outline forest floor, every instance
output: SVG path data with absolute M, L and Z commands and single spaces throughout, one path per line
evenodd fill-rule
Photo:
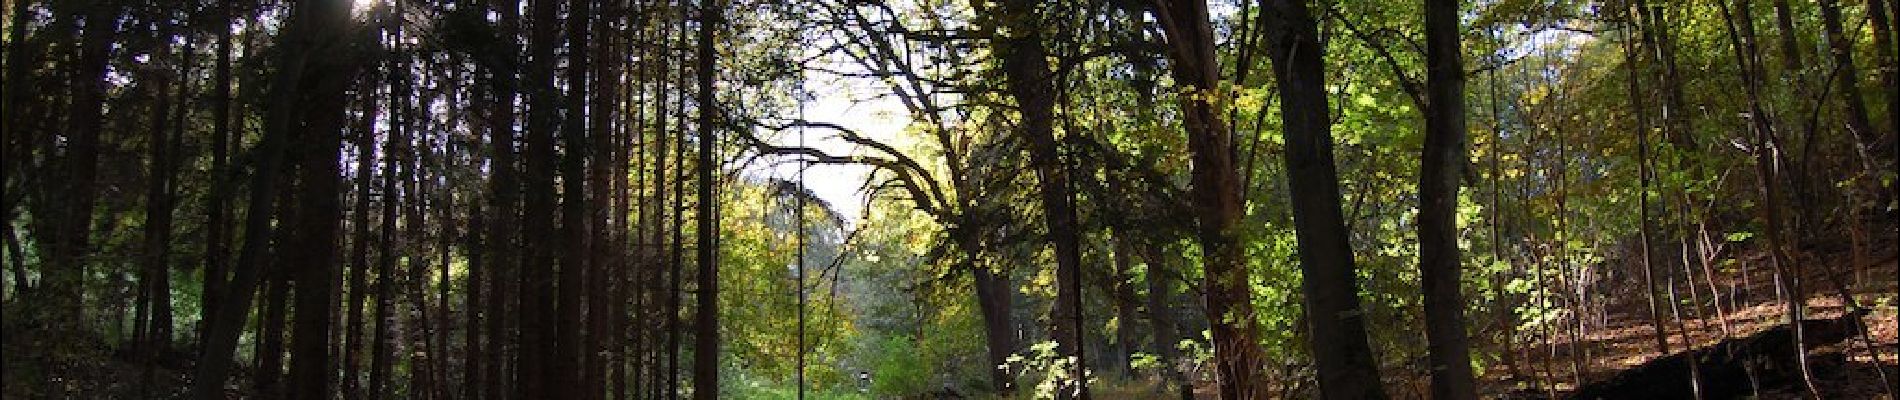
M 1807 319 L 1834 319 L 1846 312 L 1838 287 L 1829 272 L 1847 283 L 1858 304 L 1872 311 L 1865 319 L 1871 344 L 1854 337 L 1844 342 L 1810 349 L 1810 362 L 1823 398 L 1862 399 L 1892 398 L 1885 386 L 1897 380 L 1895 363 L 1900 359 L 1900 328 L 1896 324 L 1896 293 L 1900 293 L 1900 254 L 1890 245 L 1871 249 L 1859 269 L 1846 252 L 1803 255 L 1799 267 L 1806 291 Z M 1542 398 L 1551 393 L 1561 396 L 1577 388 L 1576 375 L 1580 375 L 1584 384 L 1601 380 L 1656 359 L 1654 331 L 1639 283 L 1628 294 L 1604 293 L 1603 313 L 1586 317 L 1585 332 L 1577 343 L 1583 355 L 1581 374 L 1573 375 L 1573 359 L 1569 340 L 1560 334 L 1548 343 L 1520 343 L 1522 376 L 1513 376 L 1503 365 L 1485 373 L 1486 396 Z M 1713 284 L 1721 291 L 1726 320 L 1717 318 L 1715 309 L 1704 308 L 1699 319 L 1689 308 L 1679 308 L 1681 325 L 1677 326 L 1669 308 L 1662 309 L 1672 355 L 1733 338 L 1741 338 L 1782 325 L 1786 309 L 1775 288 L 1766 253 L 1751 250 L 1733 259 L 1750 270 L 1746 280 L 1738 274 L 1718 278 Z M 1761 386 L 1758 399 L 1800 399 L 1803 393 L 1797 384 Z M 1709 298 L 1708 281 L 1697 281 L 1700 297 Z M 1677 286 L 1684 301 L 1691 295 L 1685 286 Z M 1750 382 L 1723 382 L 1718 384 L 1750 385 Z M 1885 365 L 1885 377 L 1876 365 Z M 1658 298 L 1665 308 L 1668 300 Z M 1686 329 L 1691 340 L 1680 333 Z
M 1866 320 L 1873 345 L 1854 340 L 1812 349 L 1811 360 L 1824 398 L 1857 399 L 1889 398 L 1876 365 L 1887 365 L 1885 383 L 1900 380 L 1894 366 L 1900 358 L 1900 325 L 1896 324 L 1896 304 L 1900 302 L 1900 253 L 1889 244 L 1870 251 L 1863 268 L 1856 268 L 1846 252 L 1817 251 L 1803 257 L 1801 268 L 1808 292 L 1809 319 L 1838 318 L 1845 310 L 1825 266 L 1850 284 L 1857 302 L 1873 310 Z M 20 334 L 37 329 L 21 326 L 4 326 L 0 349 L 8 359 L 0 388 L 0 398 L 37 398 L 40 391 L 65 391 L 83 398 L 165 398 L 182 388 L 191 364 L 189 356 L 176 351 L 162 355 L 152 383 L 143 386 L 143 369 L 136 356 L 96 335 L 42 335 Z M 1751 275 L 1745 280 L 1738 274 L 1725 274 L 1714 283 L 1722 291 L 1727 334 L 1711 308 L 1702 310 L 1705 318 L 1696 318 L 1693 310 L 1682 308 L 1682 326 L 1693 339 L 1692 347 L 1672 323 L 1668 346 L 1676 353 L 1711 345 L 1727 338 L 1740 338 L 1781 325 L 1784 307 L 1778 300 L 1764 253 L 1750 251 L 1733 257 L 1738 266 L 1748 266 Z M 1586 317 L 1586 331 L 1577 343 L 1582 350 L 1582 383 L 1597 382 L 1657 358 L 1646 304 L 1637 285 L 1620 282 L 1605 286 L 1635 288 L 1622 293 L 1601 293 L 1603 311 Z M 1503 364 L 1483 372 L 1481 386 L 1485 398 L 1542 398 L 1552 394 L 1560 397 L 1578 388 L 1568 339 L 1559 335 L 1549 343 L 1519 343 L 1521 376 L 1513 376 Z M 1802 399 L 1799 386 L 1785 384 L 1761 388 L 1760 399 Z M 1103 398 L 1119 398 L 1112 393 L 1141 393 L 1131 398 L 1148 397 L 1163 390 L 1149 381 L 1119 391 L 1105 389 Z M 1422 398 L 1423 381 L 1391 385 L 1395 398 Z M 1211 381 L 1196 386 L 1197 398 L 1212 398 Z M 239 372 L 235 387 L 248 387 L 248 374 Z M 1707 282 L 1697 282 L 1701 297 L 1708 299 Z M 1679 294 L 1687 299 L 1686 285 Z M 23 311 L 9 308 L 7 314 Z
M 181 349 L 172 349 L 156 355 L 158 361 L 147 378 L 144 357 L 90 330 L 71 326 L 23 326 L 22 318 L 10 318 L 0 330 L 0 351 L 7 359 L 4 371 L 0 371 L 0 399 L 58 398 L 57 393 L 64 393 L 69 398 L 95 399 L 174 398 L 180 396 L 193 364 L 192 358 Z M 8 315 L 20 315 L 19 302 L 9 302 L 5 311 Z M 235 380 L 246 379 L 249 374 L 241 372 Z

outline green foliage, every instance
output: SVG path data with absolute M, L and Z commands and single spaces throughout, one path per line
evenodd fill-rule
M 918 351 L 917 344 L 904 337 L 871 337 L 867 345 L 872 351 L 870 370 L 872 374 L 871 390 L 875 395 L 886 397 L 910 395 L 920 393 L 930 389 L 931 371 L 927 368 Z

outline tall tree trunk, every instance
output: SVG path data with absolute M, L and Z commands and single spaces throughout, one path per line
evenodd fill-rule
M 697 257 L 694 362 L 693 377 L 694 399 L 711 400 L 719 398 L 719 354 L 721 343 L 719 323 L 717 239 L 719 227 L 715 205 L 719 200 L 715 195 L 715 175 L 718 165 L 714 153 L 718 136 L 715 124 L 718 110 L 714 84 L 716 61 L 713 47 L 716 32 L 723 21 L 723 4 L 716 0 L 701 0 L 696 50 L 697 102 L 699 132 L 698 141 L 698 167 Z
M 172 77 L 161 71 L 152 75 L 153 122 L 148 137 L 148 166 L 145 217 L 141 255 L 143 267 L 140 276 L 140 289 L 137 296 L 139 308 L 135 325 L 145 325 L 135 329 L 133 347 L 139 352 L 140 362 L 144 364 L 139 384 L 139 395 L 151 396 L 157 358 L 162 349 L 170 346 L 171 312 L 169 274 L 173 192 L 170 186 L 175 179 L 170 159 L 173 148 L 175 130 L 167 121 L 171 119 L 171 97 Z M 181 88 L 178 92 L 180 103 L 177 107 L 182 110 L 185 90 Z M 162 48 L 153 60 L 160 60 L 166 55 Z
M 612 354 L 606 346 L 612 334 L 610 316 L 621 311 L 621 307 L 610 307 L 608 303 L 610 291 L 615 289 L 621 270 L 614 256 L 624 243 L 618 234 L 624 229 L 617 223 L 626 213 L 614 214 L 613 194 L 619 189 L 610 177 L 622 163 L 617 156 L 620 149 L 619 136 L 615 128 L 615 118 L 625 118 L 616 111 L 615 101 L 619 59 L 607 52 L 616 39 L 608 27 L 609 20 L 617 19 L 620 11 L 614 5 L 608 4 L 593 12 L 585 28 L 600 36 L 593 39 L 585 52 L 589 53 L 591 72 L 586 81 L 592 88 L 587 92 L 588 156 L 592 160 L 587 166 L 587 182 L 592 189 L 587 196 L 587 217 L 590 229 L 583 233 L 591 238 L 586 283 L 586 329 L 583 333 L 582 387 L 587 390 L 583 399 L 601 399 L 607 392 L 608 355 Z M 621 172 L 618 181 L 623 182 L 628 178 Z
M 1080 278 L 1081 254 L 1078 232 L 1080 227 L 1073 202 L 1067 169 L 1054 135 L 1056 83 L 1048 62 L 1049 54 L 1043 42 L 1043 24 L 1037 0 L 1010 0 L 1001 2 L 1000 9 L 992 18 L 998 19 L 1007 36 L 996 38 L 994 44 L 1000 56 L 1008 93 L 1015 100 L 1021 116 L 1020 133 L 1028 140 L 1030 160 L 1036 171 L 1045 228 L 1055 252 L 1057 293 L 1050 315 L 1057 355 L 1073 369 L 1069 375 L 1074 381 L 1060 383 L 1056 396 L 1060 398 L 1089 398 L 1082 342 L 1083 328 Z
M 1880 133 L 1874 128 L 1860 90 L 1860 70 L 1855 64 L 1853 40 L 1844 31 L 1839 0 L 1819 0 L 1820 12 L 1828 47 L 1835 65 L 1834 71 L 1830 74 L 1845 108 L 1844 118 L 1853 138 L 1867 179 L 1877 179 L 1883 172 L 1882 152 L 1879 148 Z
M 1334 160 L 1324 68 L 1324 49 L 1319 45 L 1317 25 L 1303 0 L 1269 0 L 1262 11 L 1271 13 L 1267 27 L 1267 48 L 1279 86 L 1286 150 L 1286 173 L 1293 192 L 1291 201 L 1301 263 L 1305 311 L 1312 329 L 1308 331 L 1322 395 L 1330 399 L 1385 398 L 1378 369 L 1367 337 L 1348 232 L 1340 206 L 1341 195 Z
M 1418 214 L 1419 265 L 1426 320 L 1432 399 L 1477 399 L 1476 385 L 1471 363 L 1461 287 L 1462 257 L 1458 241 L 1457 213 L 1460 184 L 1467 163 L 1464 84 L 1465 80 L 1459 22 L 1460 4 L 1459 0 L 1426 0 L 1424 5 L 1427 61 L 1427 84 L 1426 133 L 1422 156 L 1419 186 L 1420 207 Z
M 1894 14 L 1900 6 L 1889 0 L 1866 0 L 1877 64 L 1878 75 L 1886 98 L 1888 119 L 1886 143 L 1882 149 L 1890 159 L 1895 158 L 1896 131 L 1900 131 L 1900 64 L 1896 64 L 1897 60 L 1896 47 L 1896 31 Z
M 555 49 L 558 45 L 558 0 L 533 0 L 531 4 L 531 27 L 526 87 L 530 89 L 524 173 L 525 193 L 522 239 L 527 252 L 522 260 L 520 325 L 522 332 L 517 394 L 521 398 L 543 397 L 555 393 L 551 360 L 539 351 L 527 351 L 526 346 L 550 344 L 556 340 L 553 327 L 555 308 L 554 297 L 556 244 L 552 237 L 556 232 L 553 225 L 556 218 L 554 199 L 556 166 L 554 135 L 559 114 L 553 67 L 556 63 Z
M 1008 274 L 1004 271 L 980 264 L 976 259 L 981 256 L 980 239 L 974 235 L 978 232 L 972 227 L 961 227 L 960 231 L 955 233 L 959 249 L 969 258 L 968 262 L 979 307 L 979 313 L 983 321 L 986 346 L 987 361 L 995 390 L 1006 395 L 1014 392 L 1014 372 L 1005 368 L 1011 355 L 1015 352 L 1017 345 L 1012 319 L 1012 313 L 1014 293 Z
M 515 236 L 523 224 L 518 209 L 521 186 L 518 175 L 515 101 L 520 87 L 518 77 L 519 48 L 513 44 L 519 30 L 518 0 L 495 0 L 492 5 L 499 18 L 497 23 L 501 36 L 496 40 L 506 49 L 494 63 L 488 88 L 493 99 L 488 114 L 488 127 L 490 155 L 490 199 L 494 211 L 489 214 L 486 248 L 488 265 L 493 267 L 484 313 L 489 348 L 483 354 L 485 383 L 482 398 L 501 399 L 509 397 L 507 390 L 510 358 L 520 353 L 513 351 L 515 337 L 509 328 L 511 305 L 518 304 L 513 289 L 520 280 L 519 271 L 523 261 L 518 258 L 518 251 L 526 239 Z
M 170 342 L 171 310 L 169 281 L 174 192 L 175 173 L 172 165 L 175 131 L 171 124 L 164 122 L 171 117 L 170 89 L 173 84 L 170 77 L 158 76 L 155 83 L 153 112 L 155 119 L 148 136 L 149 144 L 148 179 L 142 254 L 144 259 L 144 277 L 142 281 L 150 298 L 144 314 L 150 316 L 150 332 L 138 332 L 149 335 L 146 342 L 138 344 L 152 355 Z M 180 89 L 181 101 L 185 90 Z M 184 108 L 182 102 L 176 107 Z
M 1163 379 L 1176 386 L 1182 400 L 1193 399 L 1193 383 L 1185 377 L 1181 370 L 1181 356 L 1177 345 L 1182 338 L 1178 332 L 1174 302 L 1175 292 L 1167 277 L 1179 274 L 1168 256 L 1169 252 L 1166 247 L 1159 244 L 1150 244 L 1142 257 L 1147 266 L 1145 281 L 1148 292 L 1145 305 L 1151 323 L 1153 336 L 1152 347 L 1164 366 L 1162 370 Z
M 686 168 L 687 148 L 685 102 L 686 96 L 681 95 L 674 104 L 676 138 L 674 142 L 675 164 L 672 169 L 677 179 L 673 196 L 671 270 L 668 277 L 667 336 L 665 369 L 667 377 L 663 394 L 670 399 L 679 398 L 681 337 L 684 328 L 683 313 L 683 275 L 685 271 L 684 258 L 684 215 L 686 211 L 685 200 L 687 196 L 686 180 L 688 172 Z M 682 91 L 686 86 L 686 70 L 688 62 L 675 62 L 679 69 L 674 75 L 674 87 Z M 684 17 L 686 0 L 681 0 L 680 32 L 683 38 L 689 19 Z
M 30 285 L 26 270 L 26 259 L 15 228 L 16 208 L 33 190 L 26 187 L 31 178 L 22 172 L 32 164 L 29 160 L 42 130 L 36 124 L 28 124 L 31 114 L 20 109 L 42 91 L 20 89 L 31 78 L 38 59 L 44 56 L 44 50 L 30 45 L 28 29 L 29 9 L 34 6 L 33 1 L 19 0 L 13 2 L 7 17 L 6 41 L 0 47 L 0 60 L 4 60 L 4 70 L 0 70 L 0 88 L 8 88 L 0 96 L 0 223 L 9 229 L 0 230 L 0 236 L 4 236 L 5 266 L 13 278 L 12 292 L 8 294 L 6 287 L 0 287 L 0 297 L 27 298 Z
M 652 274 L 655 278 L 646 285 L 652 300 L 649 314 L 654 320 L 647 323 L 643 333 L 651 334 L 648 340 L 637 343 L 650 343 L 653 360 L 645 367 L 636 370 L 650 371 L 650 383 L 645 386 L 655 398 L 665 385 L 660 377 L 669 375 L 664 368 L 670 366 L 666 357 L 672 354 L 672 326 L 677 317 L 677 304 L 670 289 L 677 286 L 680 253 L 678 232 L 675 228 L 679 225 L 678 204 L 668 204 L 667 200 L 677 198 L 668 192 L 668 182 L 676 178 L 677 168 L 672 168 L 667 161 L 668 151 L 684 137 L 683 133 L 668 134 L 667 122 L 670 117 L 668 94 L 674 91 L 666 87 L 671 69 L 666 67 L 671 52 L 662 47 L 656 50 L 649 50 L 659 62 L 649 63 L 654 72 L 655 99 L 653 103 L 654 159 L 652 174 L 653 195 L 649 203 L 654 220 L 651 224 L 642 219 L 642 225 L 652 225 L 652 237 L 649 241 L 659 256 L 652 259 L 655 263 Z M 658 24 L 654 41 L 664 41 L 671 35 L 673 24 L 662 22 Z M 670 3 L 660 2 L 663 8 L 661 18 L 669 17 Z M 666 238 L 670 231 L 673 235 L 672 239 Z M 636 386 L 641 380 L 636 376 Z M 686 158 L 682 152 L 678 157 Z
M 1120 378 L 1127 379 L 1132 377 L 1132 361 L 1137 348 L 1136 314 L 1140 304 L 1131 270 L 1132 258 L 1131 237 L 1119 233 L 1110 238 L 1114 247 L 1113 261 L 1114 267 L 1113 283 L 1110 289 L 1116 313 L 1115 356 L 1112 369 L 1121 374 Z
M 290 237 L 296 230 L 294 212 L 299 209 L 294 171 L 299 157 L 291 156 L 286 159 L 286 169 L 279 174 L 288 186 L 278 194 L 278 223 L 270 232 L 274 244 L 271 253 L 274 260 L 266 267 L 263 303 L 259 305 L 255 365 L 252 382 L 257 397 L 265 399 L 282 399 L 284 393 L 282 385 L 285 337 L 284 333 L 289 305 L 291 263 L 293 259 L 289 253 L 293 247 L 288 245 Z M 291 138 L 292 145 L 298 145 L 297 138 Z
M 312 21 L 313 15 L 322 16 L 315 10 L 327 5 L 325 0 L 300 0 L 295 5 L 299 11 L 291 13 L 280 36 L 280 58 L 275 80 L 271 85 L 262 141 L 257 145 L 257 166 L 251 187 L 244 230 L 235 272 L 220 294 L 220 303 L 206 322 L 204 347 L 193 382 L 192 398 L 223 397 L 223 387 L 229 373 L 245 316 L 250 310 L 267 249 L 278 174 L 289 135 L 295 124 L 294 117 L 300 105 L 296 98 L 306 63 L 314 46 L 311 38 L 325 26 L 319 21 Z
M 1671 353 L 1667 341 L 1667 331 L 1662 322 L 1662 317 L 1656 295 L 1658 289 L 1655 264 L 1659 262 L 1654 251 L 1656 227 L 1650 216 L 1650 192 L 1653 173 L 1650 169 L 1649 133 L 1654 129 L 1650 124 L 1644 99 L 1647 95 L 1643 92 L 1640 78 L 1639 53 L 1636 48 L 1636 38 L 1629 37 L 1623 40 L 1629 101 L 1632 115 L 1636 121 L 1639 180 L 1638 196 L 1639 246 L 1639 261 L 1645 286 L 1644 297 L 1646 301 L 1656 352 L 1659 357 Z M 1647 28 L 1632 22 L 1627 30 L 1633 34 Z M 1630 21 L 1640 21 L 1639 10 L 1630 10 Z
M 34 1 L 15 0 L 7 19 L 7 34 L 0 57 L 5 63 L 4 71 L 0 71 L 0 87 L 10 88 L 0 95 L 0 123 L 0 155 L 0 193 L 0 220 L 8 227 L 14 226 L 16 205 L 24 198 L 25 183 L 29 179 L 22 171 L 26 168 L 39 131 L 38 127 L 27 123 L 30 114 L 20 109 L 40 91 L 20 88 L 31 79 L 37 60 L 43 56 L 44 50 L 30 46 L 28 28 L 28 10 L 34 6 Z M 7 248 L 14 272 L 24 271 L 24 255 L 12 248 Z M 24 279 L 14 281 L 16 290 L 14 296 L 22 296 L 29 283 Z M 17 236 L 11 228 L 4 232 L 11 238 Z M 24 278 L 23 273 L 15 277 Z
M 78 58 L 71 70 L 72 87 L 65 133 L 66 150 L 61 168 L 65 171 L 56 184 L 61 185 L 53 218 L 55 230 L 46 243 L 48 257 L 42 279 L 42 292 L 50 302 L 38 307 L 47 322 L 64 325 L 82 323 L 84 312 L 85 255 L 90 252 L 90 238 L 97 193 L 100 146 L 107 85 L 107 67 L 111 60 L 111 46 L 117 35 L 118 20 L 122 12 L 114 2 L 99 1 L 84 3 L 77 7 L 82 14 L 85 25 L 78 43 Z
M 343 400 L 360 400 L 362 337 L 364 327 L 369 324 L 364 320 L 365 305 L 369 292 L 368 276 L 374 268 L 369 259 L 370 247 L 376 242 L 372 240 L 370 225 L 372 183 L 374 179 L 372 166 L 376 157 L 374 123 L 378 111 L 375 87 L 371 86 L 361 91 L 362 110 L 356 129 L 356 159 L 354 204 L 352 208 L 352 228 L 351 271 L 348 278 L 349 299 L 344 324 L 345 334 L 342 354 L 343 370 L 341 386 Z M 366 75 L 363 82 L 375 82 L 374 78 Z
M 1793 329 L 1793 342 L 1802 383 L 1809 394 L 1817 394 L 1806 357 L 1805 331 L 1800 323 L 1805 296 L 1802 292 L 1798 275 L 1791 270 L 1782 238 L 1782 225 L 1779 207 L 1779 181 L 1777 177 L 1779 150 L 1770 116 L 1766 113 L 1762 97 L 1762 71 L 1754 36 L 1752 11 L 1747 1 L 1737 1 L 1732 15 L 1726 1 L 1720 3 L 1728 34 L 1741 71 L 1740 78 L 1744 87 L 1749 109 L 1748 117 L 1752 133 L 1751 143 L 1759 191 L 1763 201 L 1756 210 L 1762 220 L 1776 286 L 1780 292 L 1786 293 L 1785 314 Z
M 571 0 L 565 20 L 567 28 L 566 95 L 565 123 L 561 130 L 563 156 L 560 167 L 561 179 L 561 221 L 559 233 L 563 247 L 560 251 L 555 316 L 554 360 L 544 372 L 551 387 L 550 395 L 557 398 L 582 399 L 583 304 L 585 298 L 589 252 L 587 197 L 584 170 L 586 163 L 586 105 L 588 58 L 587 30 L 591 4 L 591 0 Z
M 212 137 L 210 147 L 211 161 L 209 175 L 210 194 L 207 199 L 206 233 L 201 288 L 201 321 L 210 321 L 214 310 L 218 307 L 226 278 L 229 234 L 229 182 L 236 177 L 228 163 L 232 130 L 232 33 L 235 17 L 233 0 L 220 1 L 218 8 L 221 23 L 217 34 L 215 67 L 213 81 Z M 200 337 L 204 336 L 203 329 L 210 325 L 200 323 Z
M 305 131 L 300 135 L 304 143 L 299 188 L 303 194 L 297 211 L 297 232 L 288 267 L 296 283 L 295 301 L 297 313 L 291 339 L 291 363 L 289 392 L 295 400 L 327 400 L 331 398 L 330 333 L 333 277 L 337 264 L 338 233 L 342 216 L 340 203 L 341 173 L 340 160 L 348 85 L 354 81 L 355 65 L 346 47 L 339 45 L 343 33 L 350 30 L 349 3 L 336 1 L 315 5 L 309 17 L 325 28 L 312 33 L 312 39 L 323 52 L 311 65 L 307 82 L 311 87 L 305 91 Z
M 408 111 L 400 97 L 410 95 L 398 81 L 401 70 L 399 64 L 391 64 L 388 78 L 389 96 L 386 104 L 389 109 L 388 132 L 382 145 L 383 163 L 380 178 L 380 212 L 378 234 L 378 256 L 375 281 L 373 287 L 375 299 L 372 319 L 375 325 L 370 332 L 371 342 L 367 398 L 373 400 L 380 399 L 388 394 L 393 354 L 390 350 L 393 331 L 391 327 L 394 321 L 391 312 L 395 298 L 395 271 L 399 256 L 397 243 L 398 211 L 405 195 L 398 191 L 397 178 L 402 160 L 407 154 L 398 149 L 406 139 L 404 132 L 408 127 Z

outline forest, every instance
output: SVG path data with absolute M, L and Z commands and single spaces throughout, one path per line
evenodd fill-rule
M 8 0 L 0 8 L 0 198 L 5 217 L 0 296 L 0 399 L 1384 399 L 1893 399 L 1900 390 L 1900 191 L 1899 0 Z

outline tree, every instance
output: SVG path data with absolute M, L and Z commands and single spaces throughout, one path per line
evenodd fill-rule
M 1316 23 L 1303 0 L 1269 0 L 1262 7 L 1267 16 L 1265 45 L 1278 83 L 1285 150 L 1285 162 L 1299 252 L 1306 315 L 1311 329 L 1307 334 L 1317 366 L 1319 385 L 1324 397 L 1336 399 L 1386 397 L 1368 342 L 1353 257 L 1341 208 L 1341 197 L 1335 164 L 1324 70 L 1324 50 L 1319 44 Z
M 719 137 L 716 126 L 718 111 L 715 93 L 715 35 L 722 21 L 723 8 L 717 0 L 702 0 L 699 9 L 695 67 L 697 85 L 696 98 L 698 114 L 697 213 L 696 272 L 695 337 L 693 377 L 694 399 L 710 400 L 719 398 L 719 363 L 720 336 L 718 312 L 718 223 L 715 205 L 714 173 L 718 166 L 714 156 L 715 145 Z
M 243 242 L 240 248 L 235 274 L 219 298 L 227 301 L 216 309 L 205 330 L 203 360 L 197 368 L 192 397 L 201 398 L 220 397 L 231 366 L 237 340 L 257 286 L 269 235 L 264 233 L 270 230 L 276 185 L 281 179 L 277 174 L 290 131 L 297 126 L 298 95 L 303 92 L 302 82 L 310 59 L 316 50 L 339 45 L 336 33 L 347 26 L 338 23 L 337 15 L 347 15 L 341 2 L 317 0 L 302 0 L 297 2 L 280 38 L 280 47 L 284 49 L 279 59 L 266 116 L 264 137 L 257 146 L 259 161 L 253 177 L 248 203 Z
M 1199 211 L 1199 237 L 1204 257 L 1207 317 L 1212 327 L 1220 397 L 1226 399 L 1246 399 L 1265 398 L 1266 394 L 1259 381 L 1265 356 L 1258 347 L 1257 330 L 1238 229 L 1244 215 L 1238 167 L 1233 159 L 1233 147 L 1227 128 L 1219 115 L 1216 89 L 1220 75 L 1206 3 L 1197 1 L 1182 2 L 1158 2 L 1154 10 L 1166 33 L 1175 80 L 1191 90 L 1182 103 L 1185 127 L 1194 161 L 1193 182 L 1194 203 Z M 1334 189 L 1334 213 L 1337 214 L 1337 193 Z M 1296 133 L 1289 129 L 1289 140 Z M 1318 316 L 1319 310 L 1308 311 Z
M 1072 367 L 1073 389 L 1066 382 L 1056 395 L 1061 398 L 1089 398 L 1086 367 L 1082 349 L 1083 326 L 1080 276 L 1081 250 L 1078 235 L 1079 228 L 1066 165 L 1062 161 L 1054 132 L 1056 84 L 1047 60 L 1050 55 L 1044 46 L 1039 2 L 1031 0 L 1002 1 L 993 17 L 1005 34 L 992 40 L 1000 57 L 1007 91 L 1016 102 L 1020 117 L 1020 134 L 1028 140 L 1030 160 L 1036 172 L 1046 232 L 1055 251 L 1057 296 L 1050 313 L 1057 354 Z
M 118 21 L 122 14 L 121 5 L 106 0 L 78 6 L 75 12 L 85 25 L 79 39 L 78 60 L 72 66 L 73 84 L 65 133 L 68 146 L 61 159 L 65 173 L 56 184 L 60 186 L 55 199 L 46 199 L 54 206 L 53 231 L 47 245 L 48 267 L 42 290 L 48 301 L 44 304 L 46 320 L 69 324 L 84 320 L 84 278 L 87 274 L 84 256 L 89 252 L 96 204 L 102 123 L 104 110 L 107 66 L 111 59 L 111 46 L 118 31 Z
M 291 248 L 288 266 L 296 287 L 295 301 L 297 313 L 291 340 L 292 361 L 288 391 L 294 399 L 322 400 L 331 398 L 330 332 L 332 319 L 332 277 L 338 269 L 338 236 L 342 217 L 340 191 L 340 159 L 349 84 L 355 81 L 354 49 L 341 39 L 351 25 L 347 2 L 321 2 L 299 11 L 310 13 L 309 19 L 322 28 L 312 33 L 312 57 L 308 67 L 307 90 L 300 90 L 308 107 L 303 112 L 302 151 L 299 186 L 307 195 L 295 212 L 296 242 L 301 245 Z
M 1427 83 L 1426 131 L 1419 182 L 1420 203 L 1418 218 L 1419 266 L 1425 307 L 1432 399 L 1476 399 L 1477 395 L 1472 369 L 1464 312 L 1466 304 L 1461 293 L 1463 267 L 1457 222 L 1459 191 L 1465 165 L 1470 162 L 1466 150 L 1465 100 L 1459 0 L 1425 0 Z

